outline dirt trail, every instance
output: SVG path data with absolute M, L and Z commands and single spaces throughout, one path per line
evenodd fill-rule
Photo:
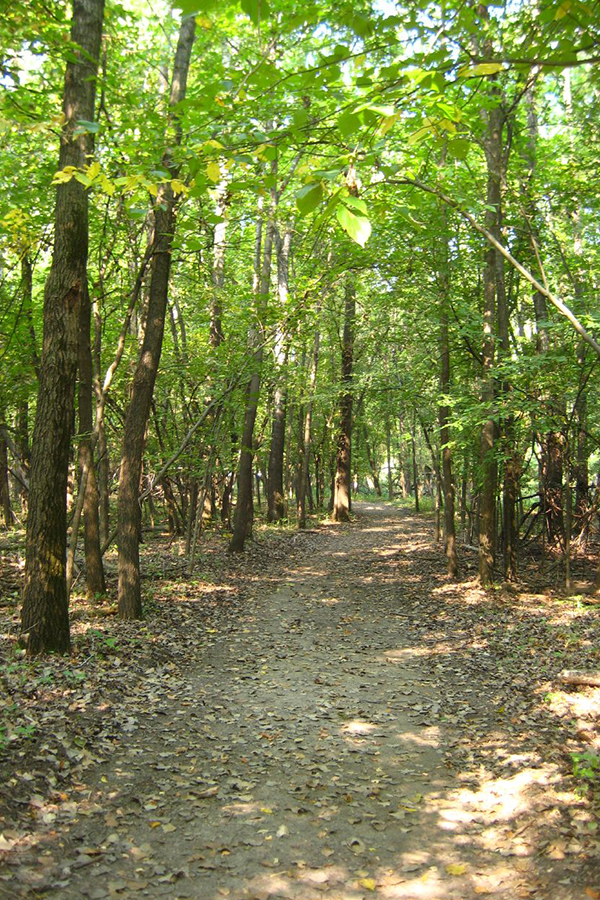
M 212 645 L 198 654 L 196 668 L 165 675 L 165 689 L 152 708 L 132 721 L 113 756 L 100 767 L 90 770 L 75 815 L 51 824 L 44 846 L 49 857 L 63 856 L 60 874 L 42 896 L 62 900 L 143 897 L 313 900 L 357 900 L 374 896 L 394 900 L 463 900 L 488 894 L 495 897 L 584 898 L 598 864 L 593 848 L 583 855 L 568 848 L 570 836 L 553 852 L 552 836 L 561 839 L 560 780 L 556 766 L 491 722 L 499 676 L 485 647 L 466 650 L 470 622 L 445 617 L 447 583 L 421 522 L 381 504 L 357 504 L 359 524 L 316 536 L 313 551 L 244 613 L 228 635 L 214 635 Z

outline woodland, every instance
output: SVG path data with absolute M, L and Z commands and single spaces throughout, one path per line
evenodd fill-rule
M 3 23 L 2 342 L 0 492 L 4 528 L 27 524 L 21 635 L 30 653 L 69 649 L 68 599 L 77 573 L 91 598 L 105 594 L 103 555 L 115 539 L 118 547 L 118 612 L 123 620 L 143 614 L 139 546 L 144 525 L 163 507 L 172 535 L 184 533 L 190 571 L 204 525 L 218 521 L 231 530 L 229 550 L 240 552 L 251 534 L 255 506 L 265 503 L 269 523 L 293 518 L 304 528 L 308 510 L 329 508 L 336 522 L 349 518 L 352 486 L 366 485 L 381 496 L 432 494 L 441 519 L 450 576 L 458 574 L 457 527 L 478 550 L 480 583 L 518 579 L 519 549 L 528 542 L 559 556 L 568 588 L 573 553 L 590 539 L 596 525 L 594 375 L 600 351 L 595 339 L 596 215 L 595 195 L 597 8 L 570 0 L 539 5 L 338 4 L 301 10 L 246 0 L 241 5 L 183 0 L 172 9 L 89 1 L 75 4 L 11 3 Z M 84 544 L 83 562 L 76 554 L 80 528 Z
M 360 0 L 298 4 L 283 0 L 4 0 L 0 25 L 0 574 L 3 686 L 0 753 L 13 746 L 26 769 L 28 739 L 44 731 L 45 699 L 29 723 L 23 708 L 55 678 L 70 698 L 91 659 L 96 687 L 81 697 L 127 693 L 102 675 L 104 665 L 135 666 L 147 652 L 146 692 L 169 652 L 189 658 L 192 641 L 211 643 L 222 615 L 243 616 L 246 600 L 264 596 L 297 557 L 342 543 L 329 559 L 329 577 L 362 578 L 352 553 L 379 572 L 369 528 L 402 529 L 404 553 L 394 583 L 418 583 L 423 611 L 445 618 L 436 591 L 445 591 L 464 641 L 490 616 L 500 631 L 508 624 L 541 652 L 536 673 L 524 649 L 516 682 L 559 677 L 593 697 L 599 682 L 595 598 L 600 586 L 599 252 L 600 214 L 596 183 L 600 141 L 600 7 L 596 0 L 496 0 L 492 2 Z M 555 764 L 590 787 L 600 766 L 595 733 L 592 751 L 567 758 L 556 748 Z M 65 773 L 91 735 L 82 732 L 59 767 Z M 387 571 L 382 570 L 380 635 L 386 635 Z M 189 618 L 187 590 L 206 600 L 199 618 Z M 429 551 L 400 521 L 429 529 Z M 362 889 L 374 892 L 376 884 L 363 866 Z M 18 842 L 4 829 L 0 853 Z M 462 863 L 449 861 L 446 872 L 459 876 Z M 304 611 L 285 630 L 295 636 Z M 54 780 L 34 796 L 58 790 Z M 599 897 L 592 877 L 587 896 Z

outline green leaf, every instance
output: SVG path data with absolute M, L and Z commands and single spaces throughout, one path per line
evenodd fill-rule
M 173 8 L 181 10 L 182 17 L 186 18 L 191 16 L 195 16 L 209 9 L 213 4 L 213 0 L 174 0 L 173 4 Z M 205 23 L 200 22 L 204 27 L 206 27 Z
M 362 123 L 360 118 L 356 113 L 346 112 L 337 117 L 337 126 L 343 137 L 346 138 L 355 133 L 360 129 Z
M 100 130 L 100 125 L 98 122 L 94 122 L 85 120 L 78 120 L 76 129 L 74 131 L 74 136 L 77 136 L 88 133 L 95 134 Z
M 364 247 L 371 233 L 371 226 L 368 218 L 357 215 L 345 206 L 341 204 L 336 207 L 336 216 L 340 225 L 353 241 Z
M 346 205 L 358 210 L 361 213 L 366 217 L 367 211 L 367 207 L 365 201 L 351 195 L 349 195 L 344 198 L 344 202 Z
M 243 12 L 247 14 L 254 24 L 258 25 L 260 21 L 266 19 L 270 14 L 270 9 L 267 0 L 241 0 L 241 8 Z
M 320 182 L 305 186 L 296 193 L 296 204 L 301 215 L 306 215 L 317 207 L 323 201 L 323 188 Z
M 448 151 L 454 158 L 463 160 L 467 158 L 470 147 L 470 144 L 468 140 L 461 138 L 456 138 L 448 142 Z

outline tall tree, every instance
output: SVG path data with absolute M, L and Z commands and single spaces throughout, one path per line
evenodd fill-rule
M 78 353 L 79 320 L 82 297 L 87 288 L 88 230 L 88 196 L 86 187 L 73 177 L 57 186 L 53 258 L 44 293 L 44 335 L 31 464 L 29 510 L 27 529 L 25 581 L 23 596 L 22 629 L 30 653 L 49 651 L 67 652 L 70 647 L 70 638 L 66 581 L 66 494 Z M 94 120 L 96 80 L 104 13 L 104 0 L 73 0 L 71 35 L 73 50 L 66 67 L 63 101 L 64 124 L 60 140 L 59 172 L 69 166 L 84 168 L 91 149 L 91 135 L 84 125 Z
M 344 319 L 342 343 L 341 394 L 339 404 L 339 426 L 337 443 L 334 498 L 333 503 L 333 517 L 337 522 L 348 521 L 351 508 L 351 458 L 354 348 L 354 323 L 356 308 L 356 287 L 353 274 L 348 272 L 345 280 Z
M 252 374 L 246 386 L 244 419 L 238 476 L 237 498 L 235 511 L 233 532 L 229 545 L 229 552 L 243 552 L 246 539 L 251 536 L 253 523 L 253 488 L 254 430 L 259 402 L 264 354 L 264 303 L 269 294 L 272 256 L 275 228 L 276 193 L 273 189 L 266 225 L 264 247 L 262 245 L 262 233 L 263 221 L 260 209 L 256 229 L 254 275 L 255 320 L 251 326 L 249 334 L 249 345 L 252 350 Z M 273 175 L 275 172 L 276 160 L 273 164 Z
M 160 185 L 153 210 L 152 259 L 149 287 L 147 315 L 143 341 L 133 379 L 130 401 L 125 421 L 119 483 L 118 510 L 118 593 L 119 617 L 126 619 L 139 618 L 142 613 L 140 582 L 139 546 L 141 519 L 139 496 L 144 440 L 162 349 L 171 265 L 172 242 L 175 225 L 176 196 L 171 181 Z M 172 120 L 175 124 L 175 145 L 181 144 L 182 132 L 177 116 L 177 107 L 185 98 L 193 44 L 195 35 L 195 17 L 189 16 L 182 19 L 175 55 L 169 100 Z M 170 147 L 163 153 L 162 164 L 173 181 L 180 170 Z

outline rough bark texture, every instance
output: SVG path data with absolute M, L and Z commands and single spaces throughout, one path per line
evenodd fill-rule
M 13 520 L 10 497 L 8 474 L 8 461 L 7 444 L 3 430 L 0 430 L 0 512 L 2 516 L 2 523 L 5 529 L 11 527 Z
M 257 323 L 252 327 L 249 342 L 254 348 L 253 360 L 254 370 L 247 385 L 244 421 L 238 476 L 238 487 L 233 532 L 229 547 L 230 552 L 243 552 L 246 539 L 251 536 L 253 521 L 253 482 L 252 471 L 254 454 L 253 449 L 254 428 L 258 406 L 261 382 L 263 357 L 262 323 L 263 300 L 268 294 L 270 281 L 271 263 L 274 235 L 274 207 L 268 219 L 262 256 L 262 266 L 260 266 L 262 237 L 261 232 L 261 219 L 257 224 L 257 232 L 255 258 L 255 295 Z
M 171 261 L 171 247 L 175 222 L 175 199 L 169 183 L 161 186 L 154 209 L 153 251 L 144 337 L 133 380 L 130 403 L 126 415 L 119 483 L 118 512 L 118 593 L 119 617 L 126 619 L 139 618 L 142 613 L 139 558 L 139 542 L 141 522 L 141 508 L 138 499 L 146 428 L 162 349 Z M 175 57 L 170 99 L 171 108 L 185 98 L 187 79 L 195 33 L 195 18 L 189 17 L 182 21 Z M 167 151 L 163 159 L 163 164 L 175 178 L 177 172 Z
M 445 550 L 448 568 L 448 574 L 453 578 L 458 577 L 458 564 L 456 544 L 455 521 L 455 490 L 452 467 L 452 454 L 450 444 L 450 409 L 445 400 L 439 405 L 439 419 L 442 465 L 442 489 L 444 501 L 444 528 Z M 448 281 L 446 261 L 446 272 L 442 272 L 442 290 L 440 324 L 440 355 L 441 359 L 440 390 L 443 398 L 449 397 L 451 377 L 448 313 L 447 300 Z
M 298 528 L 302 529 L 306 527 L 306 502 L 309 485 L 309 471 L 312 425 L 313 398 L 317 380 L 320 344 L 320 334 L 317 327 L 314 339 L 309 388 L 309 395 L 304 416 L 303 431 L 302 464 L 299 473 L 297 514 L 298 518 Z
M 344 327 L 342 345 L 342 364 L 341 381 L 342 391 L 339 407 L 339 429 L 337 441 L 335 484 L 333 503 L 333 517 L 335 521 L 348 521 L 351 508 L 351 450 L 353 394 L 352 390 L 354 345 L 354 325 L 356 296 L 353 276 L 348 273 L 345 288 Z
M 30 654 L 45 651 L 68 652 L 70 645 L 66 576 L 66 495 L 75 384 L 78 356 L 78 332 L 81 297 L 85 288 L 88 247 L 88 197 L 84 186 L 73 179 L 57 187 L 53 258 L 44 293 L 44 336 L 32 454 L 22 619 L 22 629 Z M 81 49 L 75 51 L 75 60 L 67 62 L 63 108 L 66 123 L 62 134 L 58 168 L 84 166 L 90 146 L 89 135 L 73 135 L 78 120 L 93 121 L 97 65 L 100 49 L 105 0 L 74 0 L 70 41 Z
M 487 410 L 488 417 L 482 427 L 480 445 L 481 482 L 479 524 L 479 580 L 483 586 L 489 586 L 493 581 L 493 571 L 496 547 L 496 500 L 497 464 L 495 459 L 496 425 L 493 418 L 495 391 L 493 375 L 495 348 L 495 334 L 497 267 L 496 250 L 491 245 L 486 251 L 486 261 L 484 273 L 483 358 L 481 399 Z M 501 199 L 501 167 L 503 115 L 501 108 L 497 105 L 486 114 L 488 119 L 485 146 L 487 168 L 486 227 L 496 237 L 499 233 L 499 219 Z
M 91 328 L 91 306 L 87 284 L 81 298 L 79 325 L 79 375 L 78 396 L 79 418 L 79 465 L 81 473 L 86 473 L 86 484 L 83 510 L 84 524 L 84 543 L 86 578 L 88 597 L 92 598 L 97 595 L 105 593 L 105 582 L 101 549 L 99 510 L 99 496 L 92 437 L 93 425 L 93 373 L 90 334 Z
M 94 334 L 93 355 L 92 354 L 93 366 L 94 387 L 96 398 L 96 420 L 95 427 L 97 434 L 99 513 L 99 523 L 100 541 L 102 548 L 108 539 L 110 531 L 109 512 L 109 490 L 110 468 L 104 414 L 105 398 L 102 391 L 101 364 L 102 318 L 99 304 L 93 303 Z
M 283 345 L 283 337 L 280 335 L 275 348 L 275 361 L 278 368 L 278 382 L 275 388 L 273 406 L 273 418 L 268 468 L 267 491 L 267 522 L 277 522 L 285 517 L 285 503 L 283 479 L 286 421 L 287 393 L 283 379 L 287 357 L 287 351 Z M 277 252 L 279 301 L 283 311 L 287 301 L 289 286 L 289 260 L 292 232 L 289 228 L 278 245 Z

